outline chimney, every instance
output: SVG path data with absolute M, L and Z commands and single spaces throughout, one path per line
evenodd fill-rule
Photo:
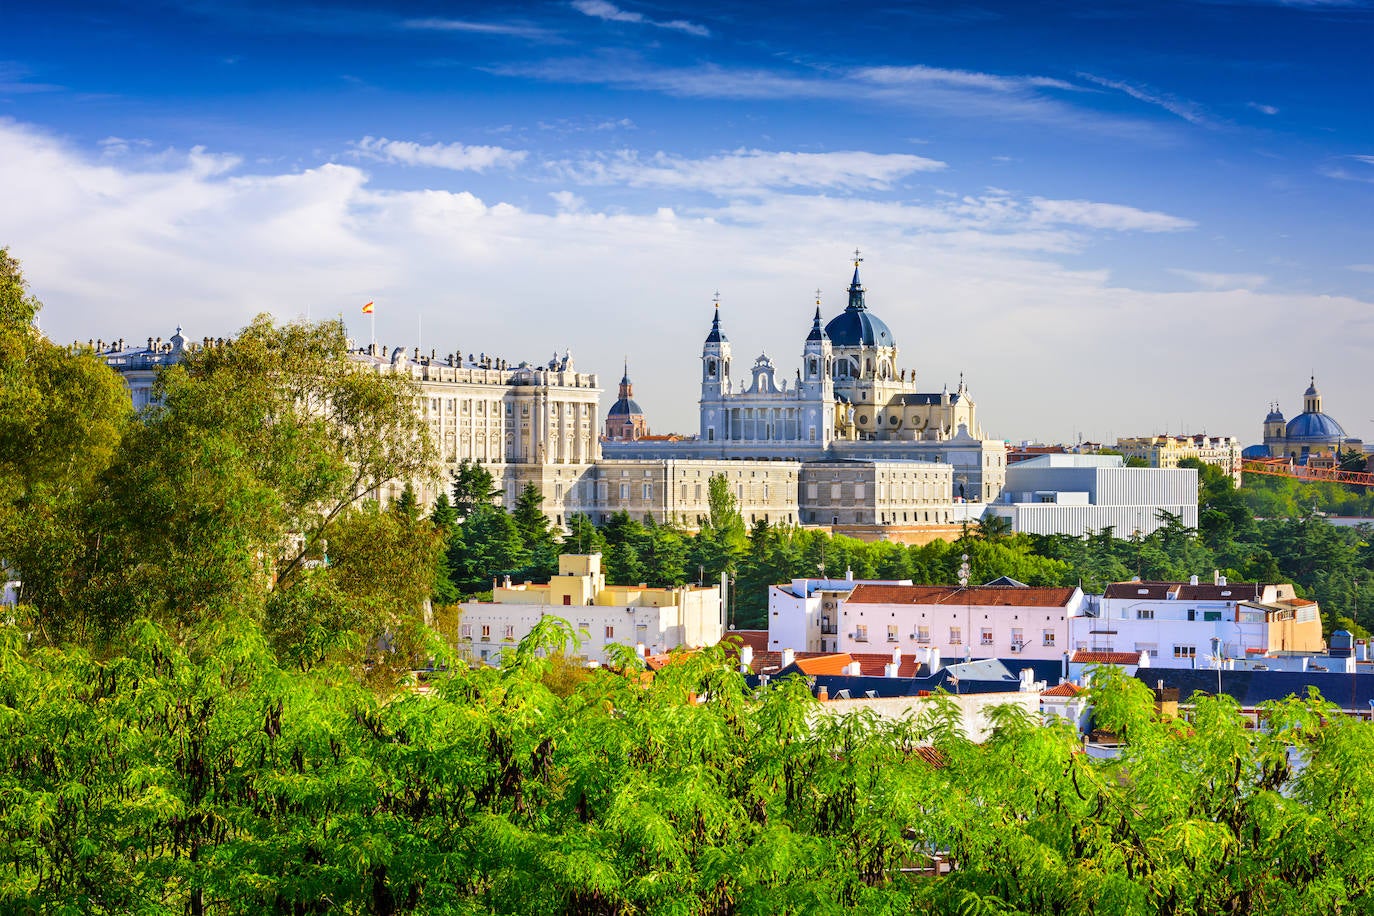
M 1215 586 L 1221 584 L 1220 575 L 1218 569 L 1214 569 L 1213 576 Z
M 846 567 L 846 581 L 850 582 L 854 581 L 854 577 L 852 567 Z
M 829 700 L 828 689 L 825 685 L 818 686 L 816 697 L 818 701 L 825 702 Z
M 1218 577 L 1218 582 L 1216 583 L 1220 586 L 1226 586 L 1228 583 L 1227 577 L 1223 575 Z
M 1193 586 L 1197 586 L 1199 583 L 1199 577 L 1196 575 L 1191 575 L 1189 581 L 1189 585 Z
M 1028 668 L 1022 668 L 1019 673 L 1020 686 L 1019 686 L 1020 692 L 1033 692 L 1035 680 L 1034 675 L 1034 669 Z
M 795 660 L 795 654 L 793 649 L 789 648 L 785 648 L 782 652 L 781 667 L 785 668 L 793 664 Z
M 852 662 L 844 668 L 844 673 L 849 676 L 857 677 L 862 675 L 862 670 L 861 663 L 857 661 Z
M 753 650 L 751 646 L 743 645 L 740 650 L 738 659 L 739 663 L 739 670 L 741 674 L 748 674 L 752 672 Z
M 931 674 L 934 674 L 941 670 L 942 666 L 939 648 L 931 647 L 929 651 L 929 669 Z
M 898 666 L 901 664 L 902 658 L 902 652 L 900 646 L 895 646 L 892 651 L 892 664 Z
M 646 646 L 642 643 L 636 643 L 635 648 L 635 654 L 641 661 L 646 657 Z

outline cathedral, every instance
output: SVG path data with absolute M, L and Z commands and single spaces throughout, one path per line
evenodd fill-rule
M 967 435 L 982 438 L 975 421 L 975 404 L 961 379 L 957 392 L 922 393 L 917 389 L 915 369 L 899 369 L 897 345 L 888 326 L 867 308 L 857 254 L 846 309 L 823 326 L 818 298 L 812 326 L 803 346 L 802 366 L 792 384 L 777 381 L 773 361 L 761 354 L 738 383 L 732 376 L 732 348 L 721 328 L 718 306 L 703 348 L 699 438 L 706 442 L 722 441 L 749 451 L 748 443 L 802 443 L 826 448 L 834 441 L 895 442 L 942 442 L 955 437 L 962 426 Z
M 1363 449 L 1362 440 L 1348 436 L 1339 422 L 1332 416 L 1323 412 L 1321 395 L 1313 375 L 1303 397 L 1303 412 L 1288 422 L 1275 402 L 1263 423 L 1263 444 L 1250 446 L 1243 453 L 1244 458 L 1284 458 L 1299 464 L 1307 464 L 1311 458 L 1322 462 L 1331 462 L 1338 451 L 1360 453 Z
M 920 391 L 914 369 L 900 366 L 898 345 L 888 325 L 869 309 L 857 251 L 845 309 L 824 323 L 819 299 L 801 350 L 801 363 L 793 379 L 779 378 L 776 365 L 763 353 L 743 370 L 737 366 L 730 341 L 722 325 L 718 301 L 701 352 L 699 427 L 696 438 L 675 442 L 605 441 L 602 448 L 606 458 L 751 459 L 756 460 L 933 462 L 953 466 L 950 499 L 956 502 L 987 502 L 996 497 L 1005 478 L 1005 443 L 985 438 L 976 418 L 976 405 L 961 376 L 957 390 Z

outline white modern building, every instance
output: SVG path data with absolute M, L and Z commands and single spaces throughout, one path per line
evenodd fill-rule
M 718 643 L 725 631 L 723 587 L 686 586 L 671 588 L 653 588 L 646 586 L 608 586 L 601 571 L 601 554 L 561 555 L 558 573 L 546 584 L 505 584 L 494 588 L 492 602 L 466 602 L 461 605 L 460 648 L 474 661 L 498 665 L 504 652 L 511 651 L 546 615 L 565 619 L 582 637 L 576 654 L 590 661 L 607 662 L 609 645 L 629 646 L 653 656 L 680 647 L 697 648 Z
M 1047 454 L 1012 464 L 1007 468 L 1005 485 L 999 499 L 988 506 L 987 512 L 1009 519 L 1014 531 L 1038 534 L 1067 534 L 1077 536 L 1111 527 L 1119 538 L 1138 532 L 1147 536 L 1162 525 L 1161 512 L 1178 516 L 1186 527 L 1196 528 L 1198 521 L 1198 474 L 1194 469 L 1126 468 L 1122 456 L 1067 454 Z
M 1231 583 L 1219 575 L 1211 582 L 1201 584 L 1196 576 L 1187 583 L 1134 581 L 1110 584 L 1089 614 L 1071 621 L 1073 649 L 1091 652 L 1147 653 L 1151 667 L 1208 668 L 1229 660 L 1260 659 L 1269 656 L 1321 655 L 1325 650 L 1318 603 L 1297 597 L 1292 584 Z
M 1085 599 L 1081 589 L 1014 586 L 919 586 L 906 583 L 849 583 L 847 594 L 842 583 L 801 581 L 770 589 L 770 649 L 790 648 L 853 653 L 889 652 L 896 649 L 909 656 L 933 653 L 950 661 L 973 658 L 1023 658 L 1061 661 L 1070 644 L 1069 619 L 1084 613 Z

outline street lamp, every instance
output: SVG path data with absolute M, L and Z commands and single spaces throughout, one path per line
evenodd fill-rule
M 1222 641 L 1220 636 L 1214 635 L 1211 640 L 1213 651 L 1213 659 L 1217 669 L 1217 696 L 1219 697 L 1222 692 L 1222 662 L 1221 649 Z

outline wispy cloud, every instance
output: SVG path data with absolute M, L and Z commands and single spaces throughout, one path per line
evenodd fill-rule
M 1272 116 L 1278 114 L 1280 110 L 1274 106 L 1251 101 L 1247 103 L 1247 107 L 1266 115 Z
M 906 66 L 888 66 L 860 68 L 852 72 L 856 78 L 876 84 L 892 86 L 933 85 L 1000 92 L 1015 92 L 1030 88 L 1048 88 L 1075 90 L 1081 88 L 1063 80 L 1035 75 L 1007 76 L 983 72 L 938 68 L 921 65 Z
M 0 94 L 11 95 L 59 91 L 65 87 L 51 83 L 37 82 L 30 80 L 32 71 L 27 67 L 17 62 L 11 61 L 0 61 Z
M 637 152 L 626 150 L 612 156 L 574 162 L 566 161 L 553 164 L 558 173 L 569 180 L 588 185 L 621 185 L 707 191 L 714 194 L 756 193 L 772 189 L 884 190 L 900 179 L 917 172 L 938 171 L 946 167 L 944 162 L 908 154 L 881 154 L 858 151 L 844 151 L 824 153 L 778 152 L 749 149 L 698 159 L 689 159 L 660 152 L 643 159 Z
M 1172 232 L 1195 228 L 1196 224 L 1191 220 L 1156 211 L 1149 211 L 1123 205 L 1082 200 L 1058 200 L 1032 198 L 1033 212 L 1038 219 L 1051 223 L 1065 223 L 1097 229 L 1116 231 Z
M 1163 109 L 1191 123 L 1201 126 L 1216 126 L 1200 104 L 1146 87 L 1133 85 L 1122 81 L 1108 79 L 1080 71 L 1080 78 L 1104 87 L 1119 91 L 1137 100 Z
M 573 0 L 572 7 L 585 15 L 607 21 L 645 25 L 677 31 L 700 37 L 710 37 L 710 30 L 702 25 L 679 19 L 669 20 L 653 20 L 640 13 L 625 10 L 605 0 Z
M 1269 283 L 1269 277 L 1261 274 L 1241 273 L 1224 273 L 1201 271 L 1178 268 L 1169 268 L 1168 272 L 1186 279 L 1203 289 L 1220 291 L 1225 290 L 1254 290 Z
M 1364 263 L 1356 264 L 1347 265 L 1346 269 L 1354 272 L 1374 274 L 1374 264 Z
M 541 40 L 554 37 L 555 33 L 547 29 L 523 22 L 490 22 L 434 17 L 409 19 L 404 20 L 399 24 L 403 29 L 425 31 L 467 33 L 481 35 L 497 35 L 535 40 Z
M 1374 155 L 1365 155 L 1357 154 L 1343 157 L 1335 162 L 1329 163 L 1319 168 L 1318 172 L 1327 177 L 1335 179 L 1365 183 L 1374 183 L 1374 170 L 1364 168 L 1368 166 L 1374 166 Z M 1342 162 L 1351 162 L 1360 163 L 1353 169 L 1347 169 Z
M 460 143 L 438 143 L 423 145 L 410 141 L 392 140 L 367 136 L 353 145 L 354 153 L 360 157 L 404 165 L 432 167 L 452 170 L 481 172 L 491 168 L 511 168 L 524 161 L 527 156 L 527 152 L 496 146 L 471 146 Z

